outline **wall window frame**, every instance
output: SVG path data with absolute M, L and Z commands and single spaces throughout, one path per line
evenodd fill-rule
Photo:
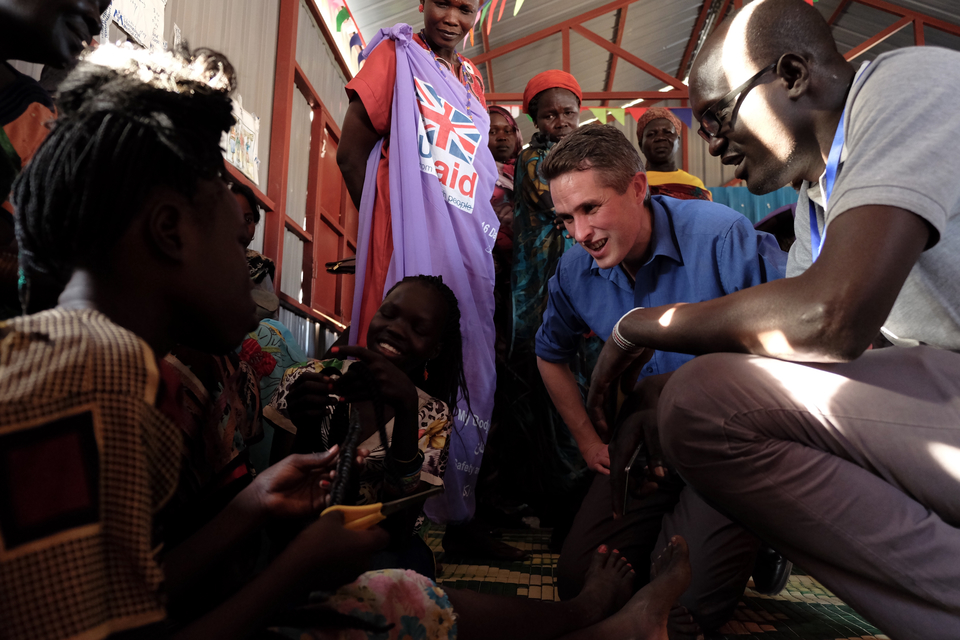
M 349 325 L 352 308 L 354 276 L 327 274 L 325 263 L 341 260 L 356 255 L 358 213 L 352 202 L 335 161 L 335 150 L 340 140 L 340 127 L 296 59 L 300 0 L 281 0 L 269 170 L 265 199 L 273 206 L 265 207 L 264 254 L 276 262 L 277 294 L 283 306 L 301 316 L 311 319 L 339 332 Z M 287 213 L 288 161 L 290 154 L 294 100 L 305 100 L 312 111 L 306 206 L 306 221 L 303 227 Z M 284 236 L 288 230 L 304 243 L 302 267 L 303 277 L 302 301 L 280 290 Z M 307 0 L 307 5 L 339 67 L 348 81 L 353 77 L 313 0 Z

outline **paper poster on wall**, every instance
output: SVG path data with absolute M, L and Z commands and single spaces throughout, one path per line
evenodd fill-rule
M 224 136 L 222 143 L 225 159 L 241 171 L 255 184 L 259 186 L 259 170 L 258 143 L 260 123 L 259 117 L 252 113 L 244 110 L 242 106 L 242 98 L 238 96 L 233 102 L 233 112 L 237 122 Z
M 166 0 L 114 0 L 108 10 L 112 21 L 141 46 L 148 48 L 164 49 L 164 15 Z

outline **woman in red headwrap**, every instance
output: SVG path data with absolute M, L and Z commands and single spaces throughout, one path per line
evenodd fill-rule
M 512 280 L 514 311 L 511 353 L 533 353 L 535 334 L 540 325 L 547 298 L 547 283 L 564 251 L 573 244 L 557 221 L 548 185 L 539 178 L 538 166 L 553 145 L 578 127 L 582 91 L 576 79 L 565 71 L 551 70 L 535 75 L 527 84 L 523 98 L 523 111 L 529 114 L 537 128 L 527 148 L 520 153 L 515 179 L 514 254 Z
M 556 69 L 539 74 L 530 80 L 524 92 L 523 107 L 538 129 L 517 160 L 514 183 L 515 203 L 513 229 L 514 252 L 511 278 L 513 323 L 507 362 L 498 379 L 497 407 L 506 407 L 494 419 L 501 423 L 502 438 L 498 440 L 501 482 L 512 486 L 518 499 L 531 505 L 539 517 L 554 524 L 553 546 L 558 549 L 579 506 L 579 498 L 585 489 L 585 464 L 574 439 L 553 405 L 538 371 L 534 343 L 547 301 L 547 286 L 564 252 L 574 244 L 557 220 L 548 184 L 539 177 L 538 167 L 555 143 L 578 128 L 582 94 L 578 81 L 570 74 Z M 580 383 L 585 383 L 602 344 L 596 337 L 584 341 L 579 362 L 571 364 L 578 370 Z

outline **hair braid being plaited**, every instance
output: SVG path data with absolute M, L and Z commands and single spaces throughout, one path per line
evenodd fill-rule
M 336 477 L 331 488 L 331 505 L 341 505 L 348 501 L 354 466 L 354 461 L 361 436 L 362 426 L 358 407 L 354 404 L 350 407 L 348 429 L 342 444 Z M 374 417 L 378 430 L 381 446 L 385 451 L 390 449 L 384 416 L 384 404 L 378 383 L 365 363 L 357 361 L 352 363 L 350 370 L 351 374 L 360 376 L 364 381 L 364 387 L 368 390 L 374 410 Z

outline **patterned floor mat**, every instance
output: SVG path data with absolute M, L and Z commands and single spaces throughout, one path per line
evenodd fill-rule
M 889 640 L 811 577 L 796 569 L 783 592 L 777 596 L 763 596 L 753 590 L 751 580 L 732 620 L 721 629 L 728 640 Z M 442 528 L 435 528 L 426 534 L 426 541 L 434 552 L 440 567 L 438 582 L 449 587 L 474 590 L 479 592 L 551 601 L 559 600 L 555 588 L 554 573 L 558 556 L 549 551 L 550 531 L 537 529 L 503 532 L 503 541 L 530 552 L 530 558 L 524 562 L 492 562 L 447 554 L 441 548 Z

